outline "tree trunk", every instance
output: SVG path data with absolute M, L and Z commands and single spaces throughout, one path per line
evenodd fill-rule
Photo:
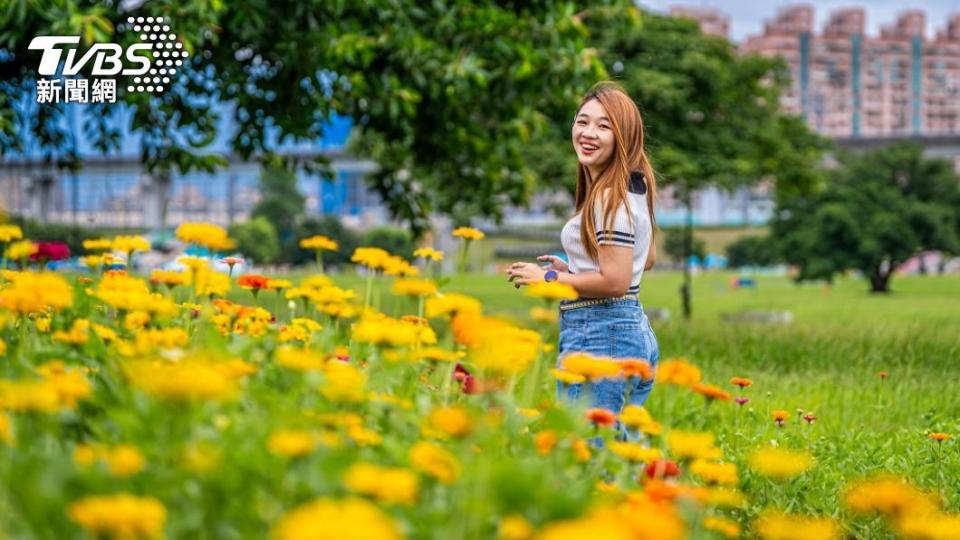
M 874 269 L 870 274 L 871 293 L 889 293 L 889 281 L 893 270 L 883 271 L 879 269 Z

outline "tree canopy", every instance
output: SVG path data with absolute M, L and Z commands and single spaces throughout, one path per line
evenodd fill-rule
M 810 196 L 785 198 L 778 204 L 771 231 L 785 259 L 799 267 L 798 280 L 831 279 L 837 274 L 851 269 L 859 270 L 869 281 L 872 292 L 887 292 L 892 274 L 901 263 L 923 250 L 941 250 L 952 253 L 960 253 L 960 182 L 949 160 L 925 158 L 921 146 L 903 144 L 863 153 L 839 154 L 839 167 L 832 171 L 826 188 Z

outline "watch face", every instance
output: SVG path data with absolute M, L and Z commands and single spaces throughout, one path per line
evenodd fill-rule
M 558 276 L 558 273 L 554 270 L 549 270 L 545 273 L 544 277 L 544 281 L 551 282 L 557 280 Z

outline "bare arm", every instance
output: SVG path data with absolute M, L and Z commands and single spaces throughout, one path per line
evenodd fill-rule
M 646 262 L 644 267 L 644 271 L 652 269 L 655 264 L 656 260 L 656 245 L 655 241 L 651 238 L 651 243 Z
M 576 274 L 558 273 L 558 282 L 570 285 L 583 297 L 617 297 L 626 294 L 632 277 L 632 248 L 608 245 L 600 245 L 598 252 L 599 272 L 585 272 Z M 543 276 L 546 270 L 534 264 L 518 262 L 506 270 L 509 276 L 508 280 L 520 285 L 526 285 L 539 281 L 543 281 Z

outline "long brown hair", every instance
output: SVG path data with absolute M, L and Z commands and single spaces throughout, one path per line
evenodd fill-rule
M 621 86 L 615 82 L 603 81 L 595 85 L 582 99 L 575 114 L 590 100 L 596 99 L 605 110 L 609 119 L 614 137 L 614 151 L 610 161 L 599 177 L 591 180 L 587 168 L 579 162 L 575 198 L 576 210 L 581 212 L 581 241 L 592 260 L 597 261 L 599 245 L 596 236 L 594 210 L 596 202 L 602 193 L 606 192 L 603 223 L 605 231 L 610 228 L 617 210 L 621 204 L 626 204 L 630 174 L 634 171 L 639 171 L 643 174 L 646 187 L 646 199 L 652 226 L 655 230 L 654 203 L 656 195 L 656 180 L 654 171 L 644 151 L 644 126 L 638 107 Z

